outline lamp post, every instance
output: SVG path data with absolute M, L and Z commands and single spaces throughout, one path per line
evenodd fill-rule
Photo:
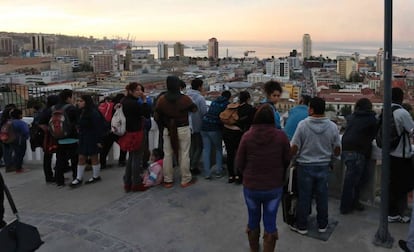
M 388 217 L 389 189 L 390 159 L 389 155 L 390 151 L 390 132 L 389 127 L 391 119 L 391 95 L 392 89 L 391 85 L 392 75 L 392 9 L 392 0 L 385 0 L 384 17 L 384 89 L 383 112 L 382 131 L 383 129 L 382 140 L 383 145 L 382 148 L 382 164 L 381 187 L 381 204 L 379 226 L 373 242 L 376 246 L 380 246 L 388 248 L 392 247 L 394 239 L 391 236 L 388 229 Z

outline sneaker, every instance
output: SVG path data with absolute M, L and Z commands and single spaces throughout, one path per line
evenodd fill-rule
M 234 177 L 230 176 L 228 179 L 228 183 L 234 183 Z
M 188 182 L 183 184 L 181 184 L 182 189 L 183 188 L 185 188 L 190 186 L 196 183 L 197 179 L 195 177 L 193 178 Z
M 174 185 L 174 183 L 172 182 L 164 182 L 163 185 L 164 188 L 172 188 Z
M 388 223 L 393 223 L 400 222 L 401 216 L 399 215 L 395 215 L 397 216 L 388 216 Z
M 308 230 L 306 229 L 300 229 L 296 227 L 298 226 L 294 225 L 289 225 L 290 229 L 293 231 L 298 233 L 302 235 L 306 235 L 308 232 Z
M 210 176 L 205 176 L 205 178 L 204 176 L 205 180 L 212 180 L 212 177 Z
M 326 226 L 322 228 L 318 228 L 318 232 L 321 233 L 325 233 L 327 231 L 328 225 L 326 225 Z
M 401 249 L 405 252 L 411 252 L 407 245 L 407 242 L 403 240 L 399 240 L 398 244 Z
M 215 174 L 215 178 L 222 178 L 223 176 L 224 175 L 220 172 L 216 172 Z
M 402 216 L 399 221 L 401 223 L 409 223 L 411 219 L 410 217 L 406 216 Z

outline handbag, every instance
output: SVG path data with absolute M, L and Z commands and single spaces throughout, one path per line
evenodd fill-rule
M 283 221 L 289 225 L 294 225 L 296 221 L 296 210 L 297 206 L 298 198 L 296 183 L 296 167 L 292 165 L 288 168 L 288 182 L 285 186 L 282 198 Z
M 14 215 L 16 216 L 16 220 L 10 223 L 1 230 L 0 235 L 0 250 L 3 252 L 29 252 L 37 250 L 44 242 L 42 241 L 39 233 L 37 228 L 31 225 L 21 222 L 15 205 L 9 190 L 4 183 L 4 191 L 8 200 Z

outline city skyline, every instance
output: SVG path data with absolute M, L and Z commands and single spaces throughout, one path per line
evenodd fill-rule
M 257 41 L 296 41 L 301 40 L 303 34 L 310 33 L 313 41 L 383 41 L 384 24 L 383 20 L 384 4 L 375 0 L 357 1 L 358 0 L 341 1 L 303 0 L 292 1 L 288 0 L 260 0 L 256 1 L 240 0 L 225 0 L 199 1 L 179 0 L 175 1 L 167 0 L 150 1 L 146 2 L 129 0 L 120 2 L 111 0 L 103 1 L 83 1 L 45 0 L 41 3 L 25 0 L 5 0 L 0 7 L 1 18 L 0 31 L 13 32 L 46 33 L 115 38 L 127 38 L 138 41 L 155 40 L 163 41 L 174 40 L 207 40 L 212 37 L 216 37 L 220 41 L 232 40 Z M 414 8 L 414 2 L 409 0 L 394 1 L 394 41 L 413 42 L 414 27 L 410 23 L 410 13 Z

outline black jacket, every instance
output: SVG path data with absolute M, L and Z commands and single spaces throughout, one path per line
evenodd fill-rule
M 347 123 L 345 131 L 342 138 L 342 151 L 355 151 L 364 155 L 368 158 L 370 157 L 372 148 L 372 142 L 376 135 L 377 125 L 377 120 L 374 111 L 356 111 L 347 118 Z

